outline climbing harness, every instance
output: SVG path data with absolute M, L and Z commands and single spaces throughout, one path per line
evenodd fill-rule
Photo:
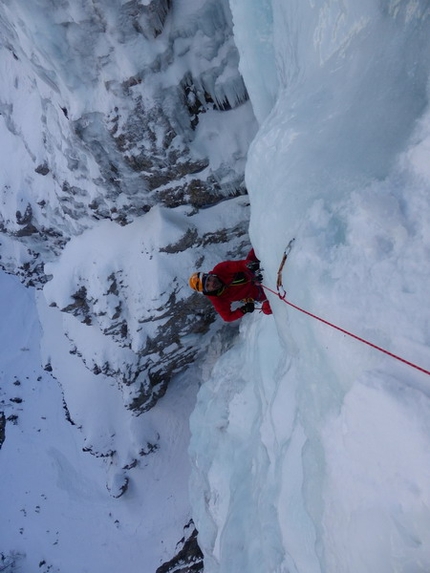
M 335 324 L 326 320 L 315 314 L 310 312 L 286 299 L 287 294 L 283 286 L 282 274 L 283 268 L 294 243 L 295 239 L 293 238 L 287 246 L 284 252 L 278 272 L 277 279 L 277 292 L 263 284 L 261 286 L 267 291 L 278 296 L 284 303 L 293 308 L 306 315 L 363 343 L 425 374 L 430 375 L 430 371 L 391 352 L 347 330 L 342 328 Z

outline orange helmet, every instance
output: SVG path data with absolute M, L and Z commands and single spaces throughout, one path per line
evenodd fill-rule
M 206 276 L 205 274 L 201 272 L 197 272 L 192 275 L 189 280 L 189 285 L 192 289 L 197 291 L 198 292 L 203 293 L 204 291 L 204 284 Z

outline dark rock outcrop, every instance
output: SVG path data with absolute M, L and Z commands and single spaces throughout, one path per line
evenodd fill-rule
M 0 412 L 0 450 L 5 440 L 6 434 L 6 417 L 4 413 L 5 412 Z
M 188 524 L 185 528 L 185 534 L 178 545 L 178 552 L 172 559 L 157 568 L 156 573 L 203 573 L 204 569 L 203 555 L 198 544 L 198 540 L 197 537 L 198 533 L 192 520 Z

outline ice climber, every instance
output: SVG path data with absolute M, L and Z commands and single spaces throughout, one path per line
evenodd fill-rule
M 255 302 L 261 303 L 261 308 L 264 314 L 272 314 L 272 310 L 261 285 L 262 277 L 260 269 L 260 262 L 252 249 L 245 260 L 233 261 L 225 261 L 218 264 L 208 273 L 196 272 L 189 278 L 189 284 L 191 288 L 205 295 L 212 303 L 215 309 L 225 321 L 230 322 L 237 320 L 247 313 L 252 313 L 255 308 Z M 244 303 L 239 306 L 231 303 Z

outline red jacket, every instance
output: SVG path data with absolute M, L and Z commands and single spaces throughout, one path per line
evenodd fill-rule
M 243 317 L 243 312 L 238 308 L 231 310 L 231 303 L 248 299 L 252 299 L 258 301 L 265 301 L 266 297 L 262 288 L 253 282 L 254 277 L 254 273 L 247 268 L 247 264 L 252 261 L 258 261 L 253 249 L 252 249 L 245 260 L 235 261 L 227 261 L 217 264 L 209 274 L 216 274 L 225 286 L 220 294 L 215 296 L 207 295 L 216 310 L 226 322 L 231 322 Z

